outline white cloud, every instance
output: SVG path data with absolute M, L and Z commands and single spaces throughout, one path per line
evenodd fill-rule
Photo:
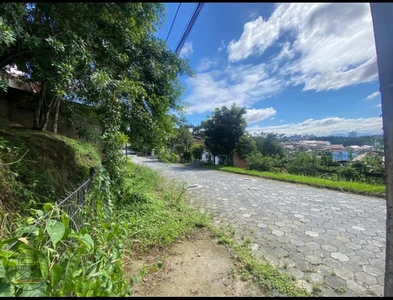
M 288 136 L 298 134 L 313 134 L 319 136 L 325 136 L 337 134 L 348 134 L 348 132 L 353 131 L 364 134 L 382 134 L 382 118 L 377 117 L 373 118 L 367 118 L 349 119 L 334 117 L 318 120 L 309 119 L 302 122 L 275 126 L 269 126 L 265 127 L 257 126 L 248 127 L 247 131 L 252 134 L 258 132 L 270 132 L 284 134 Z
M 266 66 L 262 64 L 254 66 L 250 65 L 229 66 L 221 71 L 215 70 L 203 73 L 199 73 L 196 77 L 186 79 L 186 83 L 190 94 L 184 100 L 190 105 L 187 111 L 188 114 L 209 112 L 215 109 L 224 106 L 230 107 L 235 102 L 240 107 L 244 107 L 249 108 L 254 104 L 270 96 L 277 95 L 283 88 L 285 83 L 278 78 L 270 78 L 266 70 Z
M 193 46 L 192 42 L 185 42 L 179 54 L 179 56 L 185 58 L 183 57 L 188 57 L 192 55 L 193 51 Z
M 369 3 L 279 3 L 270 17 L 266 19 L 259 17 L 245 24 L 243 32 L 238 40 L 231 40 L 227 47 L 223 40 L 219 49 L 226 47 L 229 63 L 226 67 L 218 69 L 219 61 L 213 62 L 207 59 L 202 59 L 196 69 L 198 73 L 196 77 L 186 79 L 188 95 L 184 99 L 189 105 L 187 114 L 210 112 L 223 106 L 230 107 L 234 101 L 240 107 L 252 108 L 257 103 L 271 97 L 277 96 L 288 85 L 298 86 L 302 89 L 319 91 L 334 90 L 353 85 L 378 80 L 374 37 Z M 260 55 L 262 63 L 256 65 L 244 64 L 242 60 Z M 278 48 L 277 54 L 266 57 L 265 50 L 271 47 Z M 303 124 L 302 128 L 307 127 L 317 131 L 316 127 Z M 345 133 L 346 129 L 329 127 L 333 131 L 341 130 Z M 290 128 L 298 129 L 301 124 L 292 124 Z M 326 123 L 321 125 L 323 130 L 328 127 Z M 318 124 L 313 119 L 310 124 Z M 348 122 L 343 119 L 340 124 Z
M 280 30 L 279 26 L 275 26 L 272 22 L 266 21 L 260 16 L 256 20 L 246 23 L 244 27 L 242 35 L 238 41 L 231 41 L 228 46 L 229 58 L 229 62 L 235 62 L 246 58 L 255 52 L 258 54 L 262 54 L 266 49 L 268 47 L 274 43 L 278 39 Z
M 380 96 L 380 92 L 378 91 L 375 92 L 367 96 L 366 99 L 369 100 L 376 98 L 378 96 Z
M 195 69 L 196 72 L 203 72 L 208 70 L 213 67 L 218 65 L 218 61 L 214 61 L 207 58 L 204 58 L 200 60 L 199 64 Z
M 223 40 L 221 42 L 221 46 L 217 49 L 219 52 L 225 49 L 226 46 Z
M 270 47 L 280 45 L 276 43 L 285 34 L 291 36 L 292 42 L 281 43 L 281 51 L 276 57 L 272 59 L 270 69 L 278 74 L 269 74 L 276 76 L 285 76 L 294 85 L 304 85 L 304 90 L 336 90 L 343 87 L 376 80 L 378 75 L 373 29 L 369 3 L 279 3 L 270 17 L 264 20 L 261 16 L 254 20 L 245 24 L 243 32 L 238 40 L 232 40 L 227 47 L 229 62 L 238 62 L 251 56 L 260 56 Z
M 257 109 L 253 108 L 251 109 L 247 109 L 247 111 L 245 115 L 244 116 L 248 124 L 255 123 L 256 123 L 263 120 L 268 118 L 276 114 L 276 111 L 271 107 L 269 108 L 265 108 Z

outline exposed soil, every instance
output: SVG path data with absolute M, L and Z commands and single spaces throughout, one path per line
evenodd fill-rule
M 130 258 L 129 262 L 125 264 L 125 271 L 128 279 L 132 274 L 137 280 L 132 289 L 135 297 L 153 296 L 253 296 L 258 297 L 268 295 L 258 285 L 251 280 L 246 281 L 242 281 L 241 276 L 235 273 L 237 261 L 231 255 L 230 251 L 215 238 L 208 229 L 203 228 L 197 230 L 192 237 L 176 242 L 166 249 L 155 249 L 149 254 L 144 257 L 136 258 Z M 162 262 L 161 269 L 157 266 Z M 151 266 L 156 266 L 155 270 Z

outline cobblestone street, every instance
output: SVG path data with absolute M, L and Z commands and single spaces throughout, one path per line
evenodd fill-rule
M 386 203 L 384 199 L 351 194 L 301 185 L 199 168 L 194 168 L 176 164 L 164 164 L 153 158 L 132 156 L 132 161 L 155 169 L 165 177 L 186 182 L 189 187 L 187 193 L 192 199 L 192 205 L 212 215 L 217 224 L 229 224 L 235 231 L 235 235 L 238 240 L 249 238 L 255 257 L 263 257 L 274 265 L 296 276 L 305 288 L 311 291 L 313 285 L 323 286 L 323 296 L 383 296 L 383 290 L 385 266 L 386 216 Z

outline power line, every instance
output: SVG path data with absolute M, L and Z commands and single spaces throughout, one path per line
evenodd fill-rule
M 166 40 L 167 42 L 170 34 L 175 21 L 180 7 L 181 5 L 181 3 L 179 3 L 178 7 L 175 14 L 174 18 L 170 27 L 170 29 L 167 35 Z
M 198 6 L 197 4 L 194 8 L 192 13 L 187 23 L 187 25 L 182 32 L 181 37 L 179 39 L 177 44 L 178 44 L 179 46 L 180 42 L 184 36 L 186 31 L 187 27 L 190 26 L 192 18 L 193 18 L 196 12 Z
M 160 38 L 163 39 L 166 35 L 169 29 L 168 28 L 168 20 L 170 20 L 172 19 L 173 9 L 173 5 L 169 6 L 169 4 L 167 4 L 166 8 L 165 25 L 161 32 Z
M 193 26 L 197 19 L 199 14 L 203 7 L 204 3 L 198 3 L 198 4 L 188 25 L 177 47 L 175 51 L 176 54 L 179 54 L 190 32 Z

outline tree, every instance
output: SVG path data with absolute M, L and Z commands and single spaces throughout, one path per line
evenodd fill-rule
M 130 114 L 138 127 L 148 133 L 149 138 L 153 138 L 154 132 L 153 127 L 173 126 L 165 117 L 169 109 L 181 110 L 182 104 L 179 97 L 182 92 L 177 76 L 191 73 L 186 62 L 167 49 L 165 42 L 157 39 L 153 36 L 156 26 L 162 21 L 164 5 L 160 3 L 40 3 L 1 3 L 0 12 L 9 38 L 0 46 L 0 68 L 13 63 L 21 70 L 27 72 L 28 76 L 25 80 L 39 83 L 41 87 L 34 120 L 34 128 L 45 131 L 49 113 L 58 108 L 62 100 L 78 100 L 90 105 L 102 106 L 102 98 L 96 96 L 100 93 L 91 84 L 103 84 L 117 93 L 117 97 L 123 99 L 124 110 L 133 110 Z
M 174 135 L 170 141 L 170 148 L 175 151 L 175 153 L 182 157 L 186 160 L 189 161 L 189 156 L 190 148 L 194 143 L 193 135 L 190 131 L 190 126 L 186 125 L 181 125 L 180 127 L 175 130 L 175 134 Z
M 257 150 L 256 142 L 255 141 L 251 136 L 247 135 L 244 135 L 240 137 L 238 142 L 236 144 L 236 152 L 241 158 L 245 159 L 247 155 L 248 155 Z
M 96 108 L 106 146 L 113 150 L 119 132 L 126 132 L 132 143 L 134 139 L 140 143 L 158 146 L 167 143 L 167 136 L 173 132 L 176 124 L 170 116 L 170 112 L 183 113 L 183 103 L 180 98 L 183 88 L 178 79 L 178 75 L 192 75 L 192 71 L 185 60 L 169 50 L 165 42 L 154 37 L 155 30 L 163 18 L 164 7 L 162 3 L 136 2 L 96 3 L 73 2 L 67 3 L 50 3 L 38 2 L 36 3 L 0 3 L 1 26 L 4 30 L 0 44 L 0 69 L 13 64 L 28 75 L 23 80 L 40 83 L 40 90 L 36 104 L 36 111 L 33 128 L 40 130 L 46 130 L 50 112 L 55 114 L 52 130 L 56 131 L 56 121 L 59 116 L 59 106 L 62 101 L 76 101 Z M 115 155 L 106 161 L 117 165 Z
M 283 146 L 279 143 L 279 138 L 280 136 L 274 133 L 266 133 L 260 132 L 262 133 L 255 133 L 253 137 L 256 143 L 257 149 L 261 154 L 265 155 L 274 156 L 277 154 L 281 157 L 280 158 L 284 157 L 284 150 Z
M 191 155 L 194 159 L 201 160 L 204 148 L 203 145 L 195 143 L 191 146 L 190 150 L 191 154 Z
M 246 108 L 241 108 L 236 106 L 234 102 L 229 110 L 225 105 L 220 109 L 216 108 L 214 112 L 209 117 L 209 118 L 201 123 L 204 130 L 205 142 L 205 148 L 215 156 L 220 156 L 221 159 L 227 156 L 233 152 L 240 137 L 244 135 L 247 124 L 243 116 L 246 112 Z

